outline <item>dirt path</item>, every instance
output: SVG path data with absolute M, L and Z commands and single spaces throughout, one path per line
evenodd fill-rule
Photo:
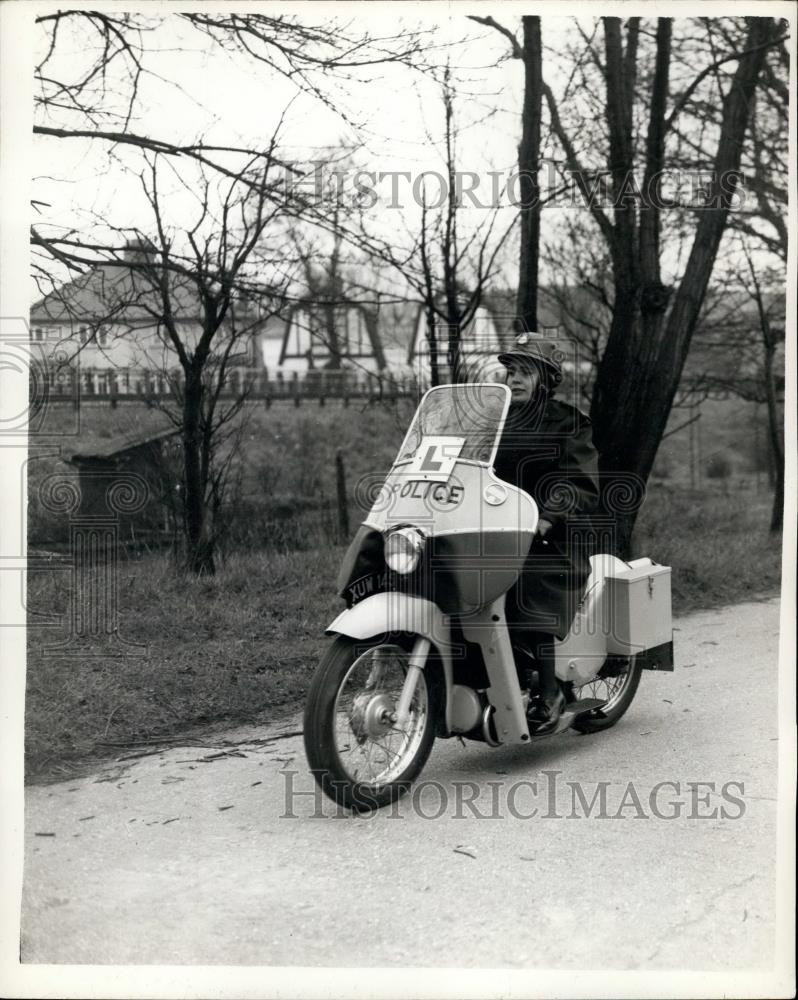
M 530 748 L 498 748 L 440 740 L 414 793 L 393 810 L 366 817 L 336 816 L 335 806 L 314 794 L 295 720 L 270 730 L 228 733 L 229 748 L 183 747 L 106 766 L 92 777 L 27 790 L 22 960 L 49 963 L 492 966 L 613 969 L 764 969 L 772 964 L 775 911 L 776 685 L 778 600 L 770 600 L 699 613 L 677 621 L 675 674 L 645 674 L 633 708 L 615 729 L 592 738 L 568 734 Z M 584 813 L 603 786 L 607 799 L 604 817 Z

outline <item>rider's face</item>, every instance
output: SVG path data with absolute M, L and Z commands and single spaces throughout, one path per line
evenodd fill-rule
M 511 390 L 513 403 L 530 403 L 540 387 L 540 375 L 535 367 L 510 363 L 505 382 Z

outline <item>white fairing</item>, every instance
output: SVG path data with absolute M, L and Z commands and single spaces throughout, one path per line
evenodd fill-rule
M 451 641 L 448 620 L 435 604 L 425 599 L 395 592 L 373 594 L 351 608 L 340 613 L 327 628 L 327 633 L 339 633 L 358 639 L 366 639 L 376 635 L 394 632 L 404 632 L 428 637 L 436 646 L 448 648 Z
M 585 594 L 576 614 L 570 630 L 564 640 L 555 643 L 556 673 L 560 680 L 571 682 L 577 686 L 587 683 L 594 678 L 606 660 L 607 654 L 607 608 L 605 610 L 606 576 L 626 569 L 628 564 L 610 554 L 600 554 L 590 557 L 591 572 L 586 585 Z M 636 563 L 650 563 L 650 560 L 637 560 Z

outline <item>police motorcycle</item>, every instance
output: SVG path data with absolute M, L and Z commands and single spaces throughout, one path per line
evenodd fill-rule
M 322 790 L 340 805 L 356 810 L 384 807 L 406 792 L 427 761 L 436 737 L 480 741 L 490 745 L 527 744 L 571 728 L 587 734 L 613 727 L 632 704 L 644 668 L 673 670 L 670 569 L 643 558 L 627 563 L 607 553 L 591 557 L 591 573 L 568 635 L 555 643 L 556 673 L 567 702 L 555 725 L 530 722 L 527 711 L 538 684 L 531 652 L 513 647 L 505 618 L 505 599 L 521 571 L 537 528 L 538 510 L 532 496 L 495 476 L 492 467 L 512 394 L 505 385 L 491 382 L 438 386 L 424 394 L 395 461 L 347 551 L 338 579 L 338 589 L 349 605 L 326 629 L 333 639 L 311 682 L 304 715 L 304 744 L 310 768 Z

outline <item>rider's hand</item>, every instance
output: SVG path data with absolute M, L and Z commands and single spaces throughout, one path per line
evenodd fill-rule
M 538 522 L 538 533 L 541 538 L 546 538 L 545 537 L 552 528 L 552 523 L 545 519 L 540 519 Z

